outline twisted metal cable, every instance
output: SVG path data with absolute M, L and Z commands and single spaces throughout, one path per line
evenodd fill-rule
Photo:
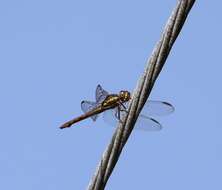
M 129 104 L 128 113 L 123 120 L 123 123 L 120 123 L 113 136 L 110 143 L 105 151 L 94 175 L 89 183 L 88 190 L 103 190 L 117 162 L 123 148 L 132 131 L 139 114 L 148 98 L 154 84 L 168 56 L 173 44 L 177 37 L 186 19 L 189 12 L 194 4 L 195 0 L 179 0 L 176 7 L 173 11 L 165 27 L 160 40 L 156 45 L 147 63 L 145 70 L 140 79 L 133 93 L 131 102 Z

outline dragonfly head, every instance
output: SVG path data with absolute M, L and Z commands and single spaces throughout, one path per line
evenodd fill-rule
M 120 91 L 119 94 L 120 99 L 122 102 L 126 102 L 130 100 L 130 92 L 126 91 Z

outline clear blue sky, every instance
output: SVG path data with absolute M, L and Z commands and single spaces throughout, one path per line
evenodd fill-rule
M 58 126 L 73 117 L 81 114 L 80 103 L 83 99 L 94 99 L 95 86 L 99 83 L 110 92 L 117 92 L 122 89 L 133 90 L 140 75 L 143 71 L 146 60 L 159 37 L 167 19 L 176 3 L 176 0 L 158 1 L 137 1 L 119 0 L 105 1 L 100 0 L 88 1 L 73 1 L 69 0 L 59 1 L 48 1 L 9 0 L 0 2 L 0 72 L 1 94 L 0 102 L 1 122 L 0 145 L 0 189 L 9 190 L 80 190 L 86 188 L 104 150 L 109 142 L 114 130 L 106 125 L 100 116 L 96 124 L 89 120 L 83 121 L 71 129 L 59 130 Z M 151 94 L 151 99 L 170 101 L 175 107 L 177 112 L 167 117 L 157 118 L 164 126 L 163 131 L 151 133 L 133 132 L 109 181 L 106 189 L 111 190 L 117 189 L 194 190 L 222 190 L 221 178 L 222 174 L 222 149 L 221 98 L 222 94 L 221 85 L 222 76 L 221 55 L 221 35 L 222 31 L 221 22 L 222 14 L 220 1 L 198 1 L 193 8 L 183 29 Z

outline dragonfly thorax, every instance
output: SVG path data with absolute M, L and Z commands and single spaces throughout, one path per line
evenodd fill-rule
M 130 100 L 130 92 L 126 91 L 120 91 L 119 93 L 119 97 L 122 102 L 126 102 Z

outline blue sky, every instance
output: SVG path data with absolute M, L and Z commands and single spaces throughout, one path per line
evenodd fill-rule
M 96 85 L 100 84 L 111 93 L 124 89 L 132 91 L 145 66 L 146 59 L 150 54 L 154 45 L 159 38 L 167 19 L 176 3 L 176 0 L 160 1 L 119 1 L 115 0 L 106 2 L 100 0 L 90 1 L 49 1 L 8 0 L 0 2 L 0 65 L 1 103 L 0 164 L 0 188 L 6 190 L 16 189 L 29 190 L 85 189 L 98 163 L 100 158 L 114 131 L 100 117 L 96 123 L 86 120 L 67 130 L 59 130 L 58 126 L 73 117 L 81 114 L 80 103 L 82 99 L 93 100 Z M 198 189 L 207 190 L 211 189 L 218 190 L 222 189 L 221 177 L 222 173 L 221 106 L 222 91 L 220 86 L 222 67 L 220 63 L 221 34 L 222 30 L 220 19 L 222 15 L 220 1 L 198 1 L 194 6 L 185 25 L 172 50 L 166 64 L 157 81 L 150 97 L 155 100 L 164 100 L 172 103 L 176 109 L 175 113 L 167 117 L 157 118 L 164 126 L 163 130 L 159 132 L 133 132 L 109 181 L 106 189 L 165 189 L 173 190 Z

